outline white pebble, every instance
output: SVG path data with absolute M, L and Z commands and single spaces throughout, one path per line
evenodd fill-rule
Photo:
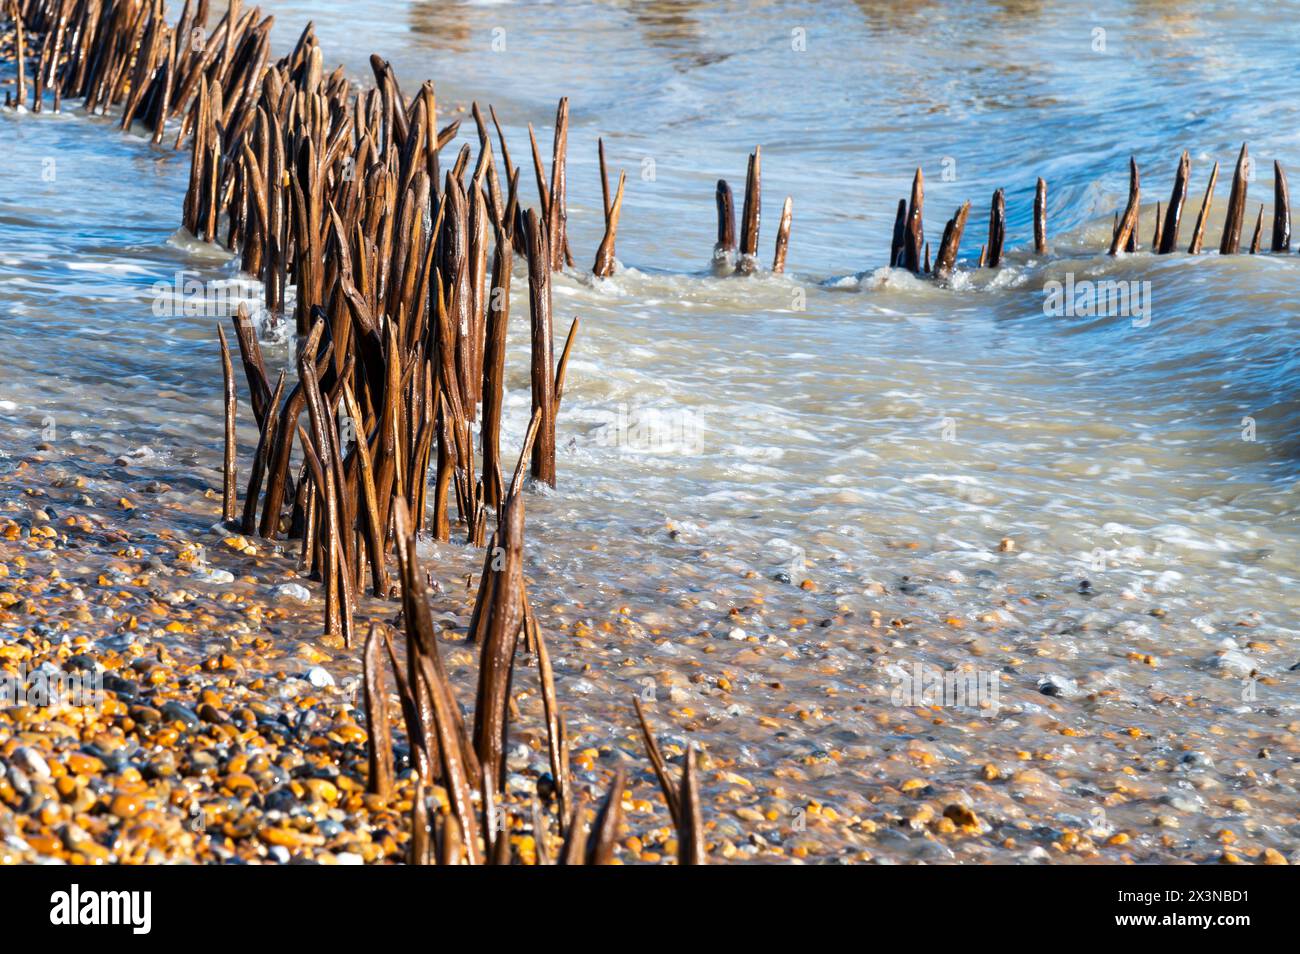
M 335 686 L 335 681 L 332 675 L 322 667 L 317 666 L 309 670 L 307 674 L 307 679 L 314 688 L 325 688 Z
M 1210 663 L 1215 668 L 1239 676 L 1249 676 L 1256 668 L 1256 663 L 1250 656 L 1238 650 L 1229 650 L 1211 659 Z
M 203 568 L 197 571 L 193 574 L 193 578 L 200 581 L 215 584 L 226 584 L 234 582 L 235 578 L 234 574 L 224 570 Z
M 300 603 L 307 603 L 311 601 L 312 597 L 311 591 L 306 587 L 297 583 L 284 583 L 273 588 L 273 595 L 281 599 L 293 600 Z
M 15 765 L 21 769 L 30 776 L 38 780 L 44 780 L 49 778 L 51 773 L 47 761 L 35 750 L 26 746 L 21 746 L 15 750 L 12 757 Z

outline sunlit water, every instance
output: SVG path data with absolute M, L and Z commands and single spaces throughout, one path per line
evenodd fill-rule
M 1104 256 L 1133 153 L 1143 168 L 1143 250 L 1183 147 L 1193 159 L 1180 247 L 1185 250 L 1212 162 L 1222 165 L 1205 247 L 1217 248 L 1236 149 L 1246 140 L 1256 161 L 1243 244 L 1262 201 L 1268 248 L 1274 158 L 1300 169 L 1300 130 L 1293 94 L 1296 10 L 1205 3 L 983 4 L 705 3 L 269 3 L 281 51 L 313 17 L 326 55 L 366 82 L 371 51 L 391 58 L 408 93 L 428 76 L 437 83 L 441 124 L 473 99 L 496 105 L 515 161 L 527 160 L 527 122 L 548 150 L 556 98 L 571 97 L 569 236 L 580 268 L 556 282 L 557 336 L 575 315 L 583 321 L 559 420 L 559 490 L 529 497 L 529 569 L 557 632 L 627 609 L 620 624 L 560 649 L 561 691 L 594 719 L 627 724 L 626 697 L 648 685 L 694 711 L 698 739 L 759 774 L 782 760 L 804 761 L 800 793 L 859 801 L 903 777 L 886 755 L 923 742 L 939 750 L 934 779 L 962 787 L 985 752 L 1055 750 L 1079 777 L 1055 793 L 1062 815 L 1083 816 L 1117 764 L 1108 742 L 1061 738 L 1047 722 L 1098 732 L 1138 725 L 1153 741 L 1138 751 L 1177 764 L 1186 748 L 1244 760 L 1296 718 L 1297 596 L 1298 256 Z M 208 284 L 238 278 L 227 256 L 176 233 L 189 156 L 156 149 L 101 118 L 0 113 L 6 173 L 0 191 L 0 415 L 13 456 L 43 439 L 82 441 L 118 453 L 144 448 L 195 481 L 216 479 L 220 449 L 215 318 L 156 310 L 156 283 L 173 286 L 182 268 Z M 711 278 L 714 181 L 726 176 L 739 196 L 752 146 L 763 145 L 763 258 L 768 261 L 782 198 L 795 198 L 787 276 Z M 974 739 L 961 724 L 908 723 L 889 703 L 900 669 L 913 664 L 999 673 L 1002 712 Z M 966 198 L 973 207 L 953 288 L 885 269 L 894 212 L 918 164 L 927 171 L 927 235 L 936 249 L 944 220 Z M 1100 279 L 1149 283 L 1146 314 L 1085 317 L 1045 313 L 1046 283 Z M 629 176 L 614 279 L 593 282 L 586 273 L 601 233 L 596 137 Z M 518 448 L 528 413 L 526 285 L 515 282 L 505 446 Z M 986 236 L 989 194 L 1006 188 L 1009 260 L 1000 271 L 969 271 Z M 1031 202 L 1037 175 L 1048 180 L 1050 254 L 1031 256 Z M 477 566 L 479 557 L 447 545 L 435 550 L 448 580 Z M 1279 814 L 1258 819 L 1280 848 L 1294 841 Z M 1049 674 L 1078 685 L 1055 700 L 1038 692 Z M 1151 811 L 1116 809 L 1120 824 L 1149 824 Z M 1289 768 L 1260 764 L 1291 795 Z M 1200 700 L 1194 709 L 1160 705 L 1160 694 Z M 791 702 L 825 716 L 801 721 L 783 713 Z M 722 695 L 710 680 L 725 670 L 736 690 Z M 266 346 L 277 364 L 289 363 L 284 341 Z M 786 721 L 776 733 L 756 722 L 761 713 Z M 468 112 L 459 139 L 474 141 Z

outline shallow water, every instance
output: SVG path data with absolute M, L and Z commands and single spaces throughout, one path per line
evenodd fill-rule
M 561 693 L 594 723 L 629 727 L 627 696 L 652 689 L 666 720 L 759 778 L 786 764 L 790 801 L 817 797 L 868 816 L 919 768 L 941 793 L 967 792 L 977 766 L 1047 753 L 1052 771 L 999 806 L 1008 819 L 1041 797 L 1047 816 L 1088 820 L 1128 765 L 1156 775 L 1151 791 L 1105 808 L 1151 857 L 1193 857 L 1234 812 L 1264 845 L 1294 847 L 1294 737 L 1300 558 L 1296 517 L 1300 256 L 1104 256 L 1132 152 L 1143 168 L 1143 249 L 1183 147 L 1193 160 L 1180 246 L 1185 249 L 1212 161 L 1222 164 L 1205 247 L 1217 248 L 1236 151 L 1244 140 L 1257 160 L 1243 243 L 1263 202 L 1268 247 L 1273 158 L 1300 163 L 1300 133 L 1290 88 L 1298 10 L 1210 3 L 1074 4 L 269 3 L 281 51 L 313 17 L 326 55 L 366 82 L 371 51 L 391 59 L 408 94 L 427 76 L 437 83 L 441 123 L 474 97 L 495 104 L 516 162 L 526 158 L 528 121 L 546 150 L 557 96 L 571 97 L 569 231 L 579 270 L 556 282 L 556 334 L 583 318 L 559 424 L 559 490 L 529 497 L 530 571 L 557 633 Z M 42 441 L 147 453 L 185 475 L 218 482 L 220 373 L 211 315 L 156 314 L 157 283 L 172 287 L 181 268 L 208 284 L 237 278 L 226 256 L 176 233 L 189 161 L 97 118 L 0 113 L 7 174 L 0 192 L 0 414 L 11 455 Z M 764 260 L 785 194 L 796 209 L 787 277 L 711 278 L 714 180 L 742 191 L 747 152 L 763 145 Z M 957 280 L 945 288 L 885 268 L 894 211 L 918 164 L 926 170 L 930 241 L 961 200 L 973 201 Z M 898 675 L 915 665 L 995 674 L 1000 694 L 997 717 L 891 706 Z M 1044 285 L 1069 279 L 1150 282 L 1146 315 L 1047 315 Z M 595 139 L 629 176 L 614 279 L 583 277 L 601 234 Z M 529 407 L 523 284 L 516 281 L 504 446 L 519 447 Z M 986 235 L 989 194 L 1007 189 L 1009 262 L 999 271 L 969 271 Z M 1049 255 L 1030 255 L 1032 189 L 1037 175 L 1048 181 Z M 1173 835 L 1148 830 L 1176 788 L 1204 800 Z M 881 858 L 931 857 L 921 837 L 869 843 Z M 448 586 L 480 561 L 461 547 L 436 550 Z M 968 850 L 1000 861 L 1021 858 L 1034 839 Z M 1212 755 L 1216 768 L 1181 762 L 1187 750 Z M 1069 688 L 1053 699 L 1038 690 L 1049 675 Z M 1249 811 L 1216 801 L 1224 792 L 1252 799 Z

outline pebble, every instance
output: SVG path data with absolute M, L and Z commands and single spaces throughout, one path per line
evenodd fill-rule
M 1184 754 L 1181 760 L 1182 764 L 1192 767 L 1199 768 L 1213 768 L 1215 764 L 1214 760 L 1208 755 L 1199 751 L 1192 751 Z
M 161 714 L 169 720 L 182 722 L 189 728 L 193 729 L 201 725 L 201 720 L 195 711 L 180 703 L 173 700 L 164 704 L 161 709 Z
M 1078 695 L 1079 691 L 1078 684 L 1071 678 L 1057 674 L 1048 674 L 1041 679 L 1038 686 L 1038 691 L 1044 695 L 1071 698 Z
M 1228 650 L 1214 656 L 1209 662 L 1212 667 L 1235 676 L 1246 677 L 1256 670 L 1256 663 L 1250 656 L 1239 650 Z
M 123 819 L 133 818 L 140 813 L 142 805 L 137 795 L 124 793 L 118 793 L 112 800 L 110 807 L 111 812 L 116 816 Z
M 315 688 L 324 688 L 333 687 L 335 683 L 334 677 L 326 670 L 321 667 L 317 666 L 311 668 L 307 674 L 307 681 Z
M 202 568 L 193 572 L 193 578 L 199 581 L 219 585 L 223 585 L 232 583 L 236 580 L 234 574 L 229 571 L 211 568 Z
M 281 599 L 292 600 L 299 603 L 306 604 L 312 600 L 312 592 L 299 583 L 284 583 L 273 588 L 273 595 Z
M 26 746 L 21 746 L 14 751 L 12 758 L 14 764 L 29 776 L 39 781 L 48 780 L 52 774 L 48 764 L 43 756 L 33 748 Z

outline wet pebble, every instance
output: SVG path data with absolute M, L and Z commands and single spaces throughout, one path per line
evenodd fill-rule
M 310 669 L 307 674 L 307 680 L 314 688 L 326 688 L 335 686 L 335 681 L 332 675 L 328 671 L 321 667 L 317 666 Z
M 207 583 L 218 585 L 223 585 L 233 583 L 235 579 L 234 573 L 224 570 L 209 568 L 202 568 L 194 572 L 193 577 L 196 580 Z
M 1241 677 L 1246 677 L 1256 670 L 1256 663 L 1250 656 L 1240 650 L 1230 649 L 1215 655 L 1209 662 L 1211 667 L 1222 672 Z
M 41 781 L 49 779 L 51 774 L 50 768 L 44 757 L 34 749 L 28 746 L 20 746 L 14 752 L 12 758 L 14 765 L 32 778 Z
M 312 598 L 312 592 L 302 585 L 297 583 L 284 583 L 273 588 L 273 596 L 285 600 L 292 600 L 299 603 L 309 603 Z
M 1038 691 L 1044 695 L 1071 698 L 1079 694 L 1078 684 L 1071 678 L 1058 674 L 1048 674 L 1039 680 Z
M 161 713 L 170 720 L 183 722 L 188 728 L 196 728 L 201 725 L 201 720 L 196 712 L 181 703 L 171 700 L 162 706 Z

